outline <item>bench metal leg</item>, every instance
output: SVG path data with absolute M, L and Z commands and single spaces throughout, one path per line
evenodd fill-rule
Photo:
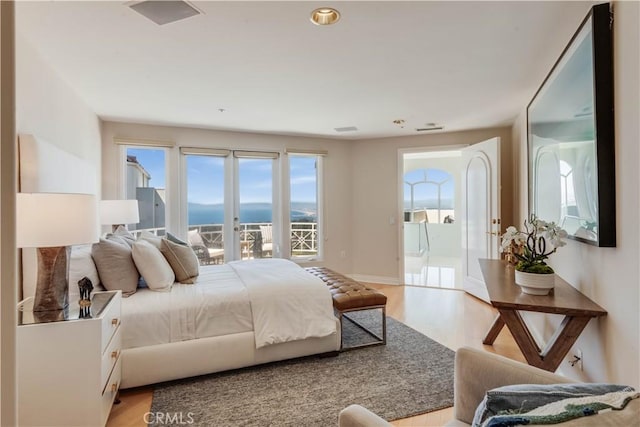
M 338 311 L 338 315 L 341 328 L 341 336 L 340 351 L 346 351 L 363 347 L 379 345 L 386 345 L 386 306 L 376 306 L 363 308 L 359 308 L 348 310 Z M 382 317 L 382 338 L 368 329 L 352 318 L 345 315 L 345 313 L 359 311 L 372 310 L 375 309 L 381 309 Z M 377 341 L 369 343 L 355 345 L 350 347 L 345 348 L 343 342 L 344 338 L 343 317 L 350 321 L 359 328 L 377 340 Z

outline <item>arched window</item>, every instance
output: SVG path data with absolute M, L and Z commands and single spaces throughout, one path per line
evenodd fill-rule
M 567 216 L 576 216 L 578 215 L 576 207 L 576 198 L 574 188 L 574 177 L 573 170 L 570 164 L 563 160 L 560 160 L 561 199 L 561 210 L 562 208 L 561 218 Z
M 404 198 L 405 220 L 410 221 L 414 221 L 418 215 L 426 215 L 427 222 L 432 223 L 453 223 L 455 216 L 454 208 L 455 202 L 455 181 L 452 175 L 448 172 L 440 169 L 430 168 L 424 169 L 415 169 L 404 174 Z

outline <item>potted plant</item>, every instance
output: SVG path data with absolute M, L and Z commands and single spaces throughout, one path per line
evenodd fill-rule
M 524 231 L 518 230 L 511 225 L 502 236 L 501 252 L 506 252 L 509 260 L 514 257 L 516 262 L 515 269 L 515 282 L 522 287 L 523 292 L 535 295 L 546 295 L 554 287 L 555 279 L 554 271 L 545 261 L 551 254 L 555 253 L 557 248 L 567 245 L 563 239 L 567 237 L 566 231 L 553 222 L 547 222 L 537 218 L 536 214 L 532 214 L 524 223 Z

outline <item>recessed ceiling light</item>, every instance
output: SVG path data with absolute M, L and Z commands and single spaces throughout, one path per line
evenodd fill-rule
M 314 10 L 311 14 L 310 18 L 313 23 L 317 25 L 330 25 L 336 23 L 340 18 L 340 13 L 336 9 L 325 7 Z

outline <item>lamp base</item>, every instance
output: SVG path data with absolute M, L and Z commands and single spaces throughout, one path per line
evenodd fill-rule
M 71 247 L 67 246 L 56 247 L 38 248 L 37 253 L 37 267 L 38 269 L 33 311 L 37 312 L 59 310 L 65 310 L 68 306 L 68 271 Z

